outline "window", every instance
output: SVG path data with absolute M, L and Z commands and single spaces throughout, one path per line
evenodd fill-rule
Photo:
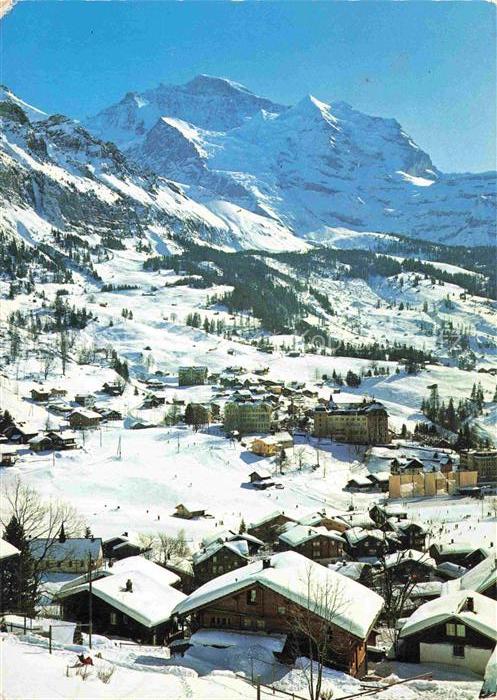
M 447 623 L 446 626 L 446 635 L 452 637 L 465 638 L 466 634 L 465 625 L 463 624 Z
M 456 644 L 453 647 L 453 656 L 461 658 L 465 658 L 465 649 L 464 645 L 460 645 Z
M 286 608 L 283 606 L 278 606 L 277 611 L 279 615 L 286 615 Z
M 255 589 L 250 589 L 247 593 L 247 603 L 253 605 L 257 603 L 257 590 Z
M 257 619 L 256 621 L 256 625 L 258 629 L 264 629 L 265 627 L 265 620 L 263 619 Z
M 110 615 L 110 624 L 114 626 L 117 625 L 117 613 L 115 612 L 111 612 Z

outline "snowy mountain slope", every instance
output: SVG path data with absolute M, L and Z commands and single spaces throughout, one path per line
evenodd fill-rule
M 100 137 L 113 140 L 136 161 L 162 175 L 194 187 L 191 195 L 206 202 L 218 197 L 280 221 L 300 235 L 311 235 L 324 227 L 340 227 L 360 231 L 394 232 L 449 244 L 490 245 L 495 244 L 496 173 L 446 175 L 440 172 L 395 120 L 366 115 L 341 102 L 326 104 L 309 95 L 293 107 L 285 108 L 253 95 L 242 87 L 225 80 L 199 76 L 185 85 L 159 87 L 141 94 L 130 93 L 120 102 L 86 121 L 86 126 Z
M 59 115 L 48 117 L 29 107 L 10 92 L 4 89 L 0 103 L 1 132 L 0 143 L 0 220 L 5 230 L 21 235 L 28 244 L 48 242 L 51 229 L 81 235 L 112 236 L 121 239 L 138 235 L 144 236 L 160 252 L 161 242 L 172 238 L 197 240 L 232 249 L 251 247 L 277 250 L 302 249 L 307 246 L 283 226 L 238 207 L 219 207 L 214 211 L 192 199 L 178 186 L 127 161 L 126 157 L 111 142 L 104 142 L 90 135 L 80 124 Z

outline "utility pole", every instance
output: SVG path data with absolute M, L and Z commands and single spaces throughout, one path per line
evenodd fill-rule
M 121 459 L 122 455 L 121 438 L 121 436 L 119 436 L 117 451 L 117 458 L 120 459 Z
M 92 636 L 93 618 L 93 614 L 92 603 L 93 605 L 92 596 L 92 562 L 91 553 L 89 553 L 88 558 L 88 564 L 89 586 L 89 606 L 88 610 L 89 614 L 89 626 L 88 630 L 89 642 L 89 648 L 92 649 Z

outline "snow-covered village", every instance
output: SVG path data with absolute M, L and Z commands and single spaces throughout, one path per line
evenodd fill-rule
M 495 21 L 496 7 L 489 3 L 139 3 L 129 0 L 117 3 L 1 3 L 2 28 L 0 110 L 0 700 L 250 700 L 346 700 L 365 696 L 381 700 L 497 699 L 497 329 L 495 69 L 494 41 L 484 41 L 484 28 Z M 471 103 L 458 85 L 463 72 L 478 88 Z M 451 144 L 442 134 L 452 119 Z

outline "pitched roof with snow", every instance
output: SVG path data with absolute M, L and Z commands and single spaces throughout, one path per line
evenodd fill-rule
M 138 570 L 134 570 L 113 574 L 97 580 L 92 583 L 92 592 L 96 596 L 145 626 L 151 628 L 169 620 L 173 608 L 185 599 L 186 595 L 170 586 L 161 584 L 154 578 L 149 576 Z M 65 598 L 89 588 L 89 584 L 85 583 L 79 586 L 59 591 L 59 598 Z M 127 592 L 126 587 L 128 579 L 132 581 L 132 590 Z
M 248 527 L 248 529 L 252 529 L 257 528 L 281 516 L 287 517 L 290 521 L 294 519 L 288 516 L 282 511 L 276 510 L 264 516 L 257 521 L 251 523 Z
M 206 583 L 177 605 L 173 612 L 183 616 L 220 598 L 231 595 L 251 585 L 257 584 L 272 590 L 298 605 L 311 610 L 316 614 L 320 612 L 333 624 L 349 632 L 360 639 L 365 639 L 379 615 L 384 603 L 381 597 L 364 586 L 322 566 L 295 552 L 284 552 L 273 555 L 270 559 L 270 567 L 264 567 L 263 562 L 258 561 L 225 574 Z M 321 600 L 325 591 L 332 595 L 336 592 L 339 603 L 333 610 L 324 611 Z
M 404 638 L 445 622 L 450 619 L 454 619 L 496 642 L 497 642 L 497 602 L 476 592 L 458 591 L 440 597 L 426 603 L 418 608 L 405 623 L 399 635 Z M 469 610 L 467 604 L 468 598 L 472 598 L 474 611 Z
M 472 590 L 477 592 L 481 592 L 485 591 L 493 585 L 497 585 L 497 561 L 494 555 L 492 555 L 483 560 L 476 566 L 465 573 L 461 577 L 451 581 L 446 582 L 443 589 L 445 593 L 454 592 L 458 590 Z
M 232 541 L 228 540 L 223 542 L 216 541 L 214 542 L 204 549 L 193 554 L 193 562 L 195 566 L 215 555 L 224 548 L 238 556 L 244 558 L 248 558 L 249 551 L 247 541 L 245 540 Z
M 430 568 L 436 568 L 436 563 L 434 559 L 425 553 L 413 549 L 409 549 L 401 552 L 397 552 L 390 554 L 385 557 L 385 568 L 391 568 L 400 565 L 407 561 L 411 561 L 416 562 Z
M 56 540 L 52 543 L 42 537 L 29 542 L 29 547 L 31 554 L 34 558 L 40 557 L 44 555 L 47 548 L 46 558 L 53 561 L 78 560 L 85 560 L 90 555 L 93 560 L 99 559 L 102 555 L 102 540 L 99 538 L 68 538 L 63 542 Z
M 382 542 L 387 540 L 390 537 L 382 531 L 378 529 L 373 529 L 369 530 L 358 527 L 354 527 L 344 532 L 344 535 L 351 546 L 357 544 L 370 537 L 370 538 L 375 539 Z
M 325 527 L 313 527 L 299 524 L 291 525 L 279 535 L 279 540 L 291 546 L 298 546 L 319 536 L 326 537 L 340 542 L 344 542 L 344 539 L 341 535 L 334 531 L 330 531 Z
M 5 540 L 0 539 L 0 560 L 13 556 L 20 554 L 20 550 L 10 543 Z
M 112 567 L 92 572 L 92 590 L 95 595 L 147 627 L 153 627 L 169 619 L 173 608 L 187 596 L 171 587 L 181 579 L 172 572 L 140 556 L 134 556 L 116 562 Z M 89 589 L 88 573 L 64 584 L 59 590 L 58 597 L 62 599 Z M 127 579 L 132 581 L 133 591 L 125 591 Z

